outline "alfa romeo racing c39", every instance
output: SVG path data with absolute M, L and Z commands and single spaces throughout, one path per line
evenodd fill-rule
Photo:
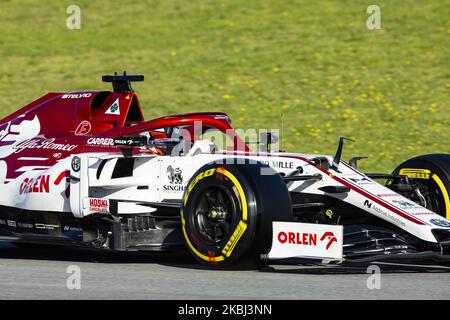
M 88 91 L 65 93 L 49 93 L 8 116 L 0 121 L 0 240 L 20 245 L 33 244 L 90 247 L 124 251 L 166 251 L 187 250 L 201 262 L 213 268 L 234 269 L 258 268 L 277 259 L 298 258 L 324 261 L 367 261 L 388 259 L 448 262 L 450 247 L 450 154 L 424 155 L 405 161 L 390 173 L 362 173 L 357 168 L 358 156 L 347 162 L 341 159 L 344 141 L 341 137 L 335 156 L 283 152 L 272 148 L 278 137 L 267 131 L 255 142 L 250 142 L 236 133 L 227 114 L 220 112 L 209 112 L 169 115 L 148 121 L 144 120 L 138 97 L 131 87 L 131 81 L 142 81 L 144 76 L 124 75 L 103 76 L 103 80 L 112 83 L 113 91 Z

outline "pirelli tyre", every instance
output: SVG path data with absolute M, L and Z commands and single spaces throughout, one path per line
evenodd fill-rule
M 260 260 L 261 254 L 267 253 L 271 246 L 273 221 L 293 221 L 290 196 L 283 179 L 271 168 L 261 163 L 231 164 L 212 163 L 204 166 L 193 175 L 188 184 L 184 193 L 181 211 L 182 229 L 189 251 L 202 263 L 218 269 L 256 269 L 264 266 L 264 262 Z
M 420 195 L 414 194 L 412 200 L 422 204 L 425 200 L 425 206 L 432 211 L 437 213 L 450 220 L 450 154 L 430 154 L 413 158 L 406 161 L 399 165 L 392 173 L 395 175 L 407 176 L 410 183 L 420 191 Z

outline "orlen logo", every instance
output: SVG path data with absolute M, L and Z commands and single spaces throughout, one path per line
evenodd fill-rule
M 337 242 L 337 239 L 333 232 L 325 232 L 320 239 L 320 241 L 328 241 L 327 245 L 326 246 L 326 250 L 328 250 L 334 242 Z
M 20 194 L 33 193 L 50 193 L 50 175 L 43 175 L 35 178 L 25 178 L 20 186 L 19 192 Z M 67 184 L 67 189 L 66 187 L 65 194 L 66 198 L 69 198 L 70 194 L 70 186 L 68 183 L 70 182 L 69 171 L 62 171 L 58 176 L 53 183 L 57 187 L 64 179 Z
M 322 258 L 343 259 L 343 225 L 332 225 L 290 222 L 278 222 L 274 221 L 273 224 L 272 246 L 268 254 L 269 258 L 311 257 L 318 258 Z
M 281 231 L 278 235 L 278 241 L 283 244 L 292 244 L 308 246 L 317 246 L 317 234 L 313 233 L 288 232 Z M 320 242 L 327 241 L 326 250 L 328 250 L 334 242 L 337 242 L 337 238 L 335 236 L 333 232 L 328 231 L 323 234 L 320 238 Z
M 46 176 L 39 176 L 36 178 L 29 179 L 29 178 L 24 179 L 20 186 L 20 194 L 29 193 L 49 193 L 49 182 L 50 176 L 48 175 L 44 175 Z

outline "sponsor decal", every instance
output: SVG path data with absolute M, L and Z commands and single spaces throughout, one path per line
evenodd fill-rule
M 336 237 L 333 232 L 327 231 L 329 232 L 325 232 L 320 239 L 320 241 L 326 241 L 326 250 L 330 249 L 330 248 L 333 244 L 338 242 Z
M 170 165 L 169 165 L 166 170 L 167 176 L 169 180 L 170 185 L 163 185 L 163 191 L 166 192 L 182 192 L 185 190 L 185 186 L 181 184 L 183 183 L 182 171 L 179 167 L 175 168 L 174 168 Z
M 109 212 L 109 200 L 107 199 L 93 198 L 89 198 L 89 211 L 95 212 L 99 212 L 104 213 Z
M 88 98 L 92 96 L 92 93 L 82 93 L 78 94 L 65 94 L 61 96 L 61 99 L 73 99 Z
M 400 195 L 398 194 L 392 193 L 390 194 L 379 194 L 376 196 L 381 197 L 397 197 Z
M 406 168 L 404 168 L 399 171 L 399 175 L 403 175 L 413 179 L 426 179 L 426 180 L 430 179 L 431 171 L 426 169 Z
M 394 203 L 403 209 L 408 209 L 419 208 L 421 207 L 412 202 L 405 200 L 401 199 L 403 200 L 392 200 L 393 204 Z
M 40 123 L 38 117 L 34 116 L 33 120 L 22 120 L 22 117 L 17 118 L 14 120 L 1 125 L 0 126 L 0 148 L 0 158 L 4 158 L 14 153 L 15 151 L 14 146 L 23 141 L 35 138 L 39 134 L 40 130 Z
M 227 243 L 222 251 L 222 255 L 223 254 L 227 257 L 229 257 L 234 249 L 234 248 L 239 240 L 240 239 L 247 228 L 247 224 L 242 220 L 241 219 L 238 225 Z
M 137 147 L 141 147 L 146 145 L 147 143 L 148 138 L 145 136 L 139 136 L 135 137 L 131 137 L 115 138 L 114 141 L 114 145 L 117 146 Z
M 430 211 L 428 212 L 415 212 L 411 213 L 415 216 L 420 215 L 435 215 L 435 213 Z
M 7 225 L 10 227 L 15 227 L 17 226 L 16 221 L 12 220 L 7 220 Z
M 50 175 L 42 175 L 35 178 L 25 178 L 22 182 L 19 188 L 19 194 L 38 193 L 50 193 Z M 53 184 L 58 186 L 65 177 L 66 182 L 69 182 L 69 172 L 63 171 L 56 179 Z M 70 185 L 66 189 L 65 194 L 67 198 L 69 197 Z
M 83 230 L 82 228 L 78 227 L 68 226 L 64 226 L 63 229 L 64 232 L 68 232 L 72 231 L 73 232 L 82 232 Z
M 211 176 L 217 171 L 215 170 L 217 169 L 213 168 L 202 172 L 196 176 L 194 180 L 190 183 L 185 194 L 184 199 L 184 204 L 186 204 L 188 197 L 191 191 L 196 184 L 201 180 L 206 177 Z
M 406 213 L 391 205 L 382 201 L 378 198 L 366 191 L 354 185 L 349 183 L 344 179 L 335 176 L 333 179 L 347 186 L 353 190 L 383 207 L 388 209 L 392 213 L 393 213 L 419 225 L 424 225 L 424 222 L 413 217 L 410 213 Z M 399 220 L 392 217 L 387 218 L 393 218 L 392 221 L 404 227 L 404 223 Z
M 170 164 L 167 168 L 166 173 L 167 171 L 169 182 L 172 184 L 182 184 L 183 180 L 182 173 L 181 169 L 179 167 L 175 168 L 173 168 Z
M 120 109 L 119 102 L 119 98 L 117 98 L 114 102 L 108 109 L 106 112 L 106 114 L 120 115 Z
M 70 152 L 77 148 L 77 145 L 69 144 L 64 144 L 56 143 L 54 138 L 50 139 L 46 139 L 34 138 L 36 139 L 27 140 L 20 143 L 13 147 L 14 153 L 19 153 L 26 149 L 47 149 L 52 150 L 65 151 Z
M 183 192 L 185 189 L 186 188 L 182 185 L 163 185 L 163 191 L 166 192 Z
M 441 219 L 431 219 L 430 222 L 435 225 L 438 226 L 443 227 L 450 228 L 450 221 L 445 220 Z
M 88 121 L 85 120 L 80 123 L 75 131 L 75 135 L 79 136 L 83 136 L 89 134 L 91 130 L 92 127 L 89 121 Z
M 278 241 L 283 244 L 287 243 L 292 244 L 317 246 L 317 234 L 295 232 L 287 232 L 281 231 L 278 235 Z M 337 241 L 337 239 L 333 232 L 327 231 L 320 237 L 320 241 L 326 241 L 326 250 L 330 249 L 331 245 Z
M 375 182 L 370 179 L 366 177 L 361 177 L 363 178 L 344 178 L 345 180 L 350 181 L 359 185 L 371 184 L 375 184 L 377 182 Z
M 282 231 L 278 233 L 278 241 L 283 244 L 287 243 L 291 244 L 304 245 L 309 245 L 316 246 L 317 244 L 317 235 L 316 233 L 312 234 L 308 233 L 292 232 L 286 232 Z
M 67 199 L 70 197 L 70 183 L 69 185 L 70 179 L 70 171 L 68 170 L 61 172 L 55 180 L 54 183 L 54 185 L 59 185 L 65 178 L 66 184 L 65 195 Z
M 17 225 L 17 227 L 27 229 L 33 229 L 33 224 L 27 223 L 18 222 Z
M 229 118 L 227 115 L 226 115 L 216 115 L 215 114 L 214 119 L 223 120 L 227 120 L 228 122 Z
M 107 147 L 114 146 L 114 139 L 110 138 L 89 138 L 87 141 L 87 145 L 92 146 L 98 146 Z
M 279 161 L 260 161 L 263 163 L 273 168 L 284 169 L 294 169 L 294 164 L 293 162 Z
M 385 217 L 393 223 L 400 226 L 404 227 L 406 226 L 404 222 L 397 218 L 387 211 L 385 210 L 381 207 L 368 200 L 365 200 L 363 205 L 369 209 L 371 209 L 381 215 Z
M 305 257 L 328 258 L 332 258 L 341 259 L 343 248 L 343 226 L 335 225 L 312 224 L 306 223 L 282 222 L 273 222 L 273 232 L 272 247 L 269 253 L 269 258 Z
M 78 172 L 80 170 L 81 166 L 81 161 L 80 157 L 76 156 L 75 155 L 72 159 L 71 163 L 72 169 L 74 172 Z
M 368 200 L 365 200 L 364 202 L 364 206 L 367 206 L 365 207 L 371 208 L 373 203 Z
M 54 225 L 48 224 L 39 223 L 35 224 L 36 229 L 50 230 L 54 230 L 55 228 L 59 228 L 59 225 Z
M 41 175 L 43 176 L 39 176 L 36 178 L 30 178 L 32 179 L 27 178 L 21 183 L 19 192 L 21 193 L 19 194 L 32 193 L 49 193 L 50 185 L 49 181 L 50 179 L 50 175 Z

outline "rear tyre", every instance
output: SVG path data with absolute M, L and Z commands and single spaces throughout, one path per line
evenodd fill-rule
M 219 269 L 255 269 L 263 267 L 265 263 L 261 260 L 261 254 L 267 253 L 271 246 L 273 221 L 292 221 L 293 218 L 289 193 L 283 180 L 273 169 L 260 163 L 254 164 L 228 164 L 212 163 L 204 166 L 193 175 L 186 188 L 181 209 L 182 229 L 189 250 L 197 260 L 206 265 Z
M 450 154 L 430 154 L 416 157 L 408 160 L 401 164 L 393 171 L 393 175 L 400 175 L 407 176 L 410 182 L 413 186 L 418 188 L 423 198 L 414 193 L 410 199 L 422 205 L 424 200 L 426 208 L 450 220 Z

